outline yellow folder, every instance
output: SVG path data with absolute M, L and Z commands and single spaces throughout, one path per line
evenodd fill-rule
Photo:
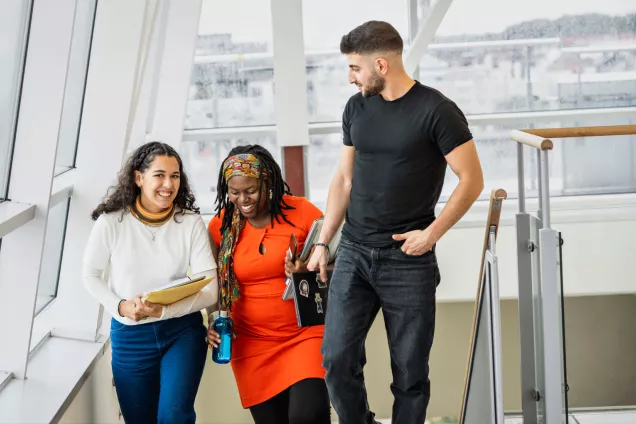
M 204 278 L 200 277 L 199 279 L 190 281 L 188 278 L 185 282 L 178 282 L 174 285 L 170 287 L 162 288 L 147 293 L 143 295 L 142 300 L 163 305 L 168 305 L 194 294 L 198 292 L 211 282 L 215 277 Z

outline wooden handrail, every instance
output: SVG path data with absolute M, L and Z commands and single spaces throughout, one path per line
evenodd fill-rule
M 583 137 L 606 136 L 629 135 L 636 135 L 636 125 L 616 125 L 614 126 L 602 126 L 580 127 L 556 128 L 532 129 L 528 129 L 520 130 L 523 132 L 547 139 L 560 138 Z
M 538 136 L 530 133 L 518 130 L 512 130 L 510 133 L 510 138 L 515 141 L 522 144 L 535 148 L 539 150 L 550 150 L 553 148 L 553 144 L 551 140 L 547 138 Z
M 636 135 L 636 125 L 616 125 L 612 126 L 601 126 L 579 127 L 530 129 L 518 130 L 512 130 L 509 137 L 516 142 L 530 146 L 540 150 L 550 150 L 554 147 L 551 139 L 556 138 L 590 137 L 603 136 Z

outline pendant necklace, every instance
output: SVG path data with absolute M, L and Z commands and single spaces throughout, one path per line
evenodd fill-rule
M 156 234 L 161 227 L 156 227 L 155 231 L 152 231 L 149 226 L 148 227 L 145 223 L 144 226 L 151 235 L 153 243 L 155 240 Z

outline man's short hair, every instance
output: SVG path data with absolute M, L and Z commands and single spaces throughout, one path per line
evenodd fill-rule
M 402 54 L 403 48 L 403 41 L 399 33 L 391 24 L 381 21 L 369 21 L 352 30 L 352 31 L 342 37 L 340 45 L 340 50 L 342 54 L 368 54 L 380 52 L 392 52 Z

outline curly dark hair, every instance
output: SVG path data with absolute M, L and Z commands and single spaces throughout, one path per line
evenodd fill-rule
M 359 54 L 361 55 L 380 52 L 392 52 L 401 54 L 403 51 L 403 41 L 399 33 L 391 24 L 381 21 L 368 21 L 355 28 L 347 34 L 342 37 L 340 45 L 341 54 Z
M 221 234 L 232 225 L 232 218 L 234 210 L 234 204 L 229 201 L 228 192 L 228 185 L 224 175 L 223 169 L 226 161 L 229 157 L 239 154 L 252 154 L 260 161 L 261 165 L 259 181 L 259 195 L 257 204 L 260 204 L 262 192 L 269 193 L 271 189 L 272 196 L 268 200 L 268 207 L 270 214 L 271 221 L 273 226 L 275 221 L 280 223 L 279 218 L 281 218 L 290 225 L 295 226 L 287 218 L 284 212 L 295 208 L 287 204 L 282 196 L 287 195 L 292 195 L 290 188 L 283 178 L 281 168 L 267 149 L 260 145 L 245 145 L 236 147 L 231 150 L 221 166 L 219 173 L 217 188 L 216 209 L 216 216 L 220 216 L 221 211 L 225 208 L 225 212 L 220 230 Z M 267 179 L 262 177 L 264 171 L 267 175 Z M 263 184 L 265 184 L 265 190 L 263 190 Z
M 133 206 L 141 189 L 135 184 L 135 171 L 144 172 L 149 168 L 155 157 L 160 156 L 174 157 L 179 164 L 180 178 L 180 186 L 173 204 L 180 209 L 180 214 L 184 214 L 188 211 L 199 213 L 199 209 L 195 204 L 195 197 L 191 190 L 188 178 L 183 168 L 183 164 L 180 156 L 170 145 L 156 141 L 147 143 L 139 147 L 129 158 L 123 168 L 119 171 L 117 185 L 109 188 L 101 204 L 91 214 L 92 220 L 97 220 L 101 214 L 122 210 L 122 216 Z M 175 213 L 175 218 L 179 213 Z

